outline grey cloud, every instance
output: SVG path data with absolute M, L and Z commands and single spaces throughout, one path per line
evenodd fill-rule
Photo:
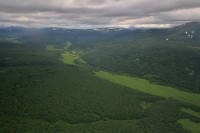
M 83 26 L 88 25 L 92 26 L 105 25 L 129 25 L 133 26 L 137 24 L 171 24 L 182 23 L 182 21 L 191 21 L 200 20 L 200 15 L 194 12 L 200 11 L 200 0 L 167 0 L 163 1 L 157 0 L 80 0 L 42 0 L 20 0 L 20 2 L 16 2 L 16 0 L 4 0 L 0 2 L 0 24 L 4 25 L 9 24 L 16 24 L 27 26 L 44 26 L 48 25 L 67 26 L 78 25 Z M 189 12 L 185 15 L 180 12 Z M 190 13 L 194 14 L 196 15 L 190 15 Z

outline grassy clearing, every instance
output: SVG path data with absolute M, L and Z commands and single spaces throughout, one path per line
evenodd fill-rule
M 68 52 L 63 53 L 61 54 L 61 58 L 60 58 L 63 63 L 71 65 L 77 65 L 77 63 L 80 64 L 86 64 L 86 62 L 77 55 L 76 54 L 74 51 L 72 53 Z
M 200 112 L 197 112 L 189 108 L 181 108 L 181 112 L 182 111 L 189 114 L 194 116 L 200 118 Z
M 72 46 L 72 43 L 68 42 L 67 42 L 64 48 L 65 52 L 63 53 L 61 53 L 61 57 L 60 59 L 63 63 L 71 65 L 81 66 L 85 64 L 87 63 L 80 57 L 81 52 L 80 54 L 80 51 L 79 53 L 75 51 L 71 50 L 68 49 Z
M 108 72 L 102 71 L 96 72 L 96 76 L 110 81 L 127 87 L 140 91 L 146 93 L 162 97 L 167 98 L 171 98 L 185 102 L 193 104 L 200 106 L 200 94 L 198 94 L 187 92 L 181 91 L 177 89 L 171 87 L 159 85 L 151 83 L 147 80 L 141 79 L 134 77 L 127 76 L 123 75 L 116 75 Z
M 196 123 L 191 121 L 192 120 L 186 119 L 182 119 L 177 122 L 180 123 L 183 127 L 183 128 L 192 132 L 193 133 L 200 133 L 200 123 Z
M 78 59 L 78 56 L 70 53 L 68 52 L 63 53 L 61 54 L 61 58 L 62 62 L 66 64 L 75 65 L 75 60 Z

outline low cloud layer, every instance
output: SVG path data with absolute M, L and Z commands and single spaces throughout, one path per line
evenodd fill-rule
M 15 26 L 38 27 L 57 27 L 80 28 L 86 28 L 107 26 L 109 27 L 113 26 L 118 27 L 168 27 L 179 24 L 192 21 L 200 21 L 200 0 L 167 0 L 163 1 L 157 0 L 41 0 L 22 0 L 18 1 L 14 0 L 0 0 L 0 25 L 4 26 L 8 26 L 12 25 Z

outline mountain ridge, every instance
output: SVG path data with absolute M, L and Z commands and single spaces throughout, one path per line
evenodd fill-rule
M 181 24 L 177 26 L 175 26 L 168 28 L 137 28 L 133 26 L 133 27 L 124 28 L 120 27 L 106 27 L 90 28 L 74 28 L 58 27 L 42 27 L 38 28 L 34 27 L 29 27 L 31 28 L 20 26 L 0 26 L 0 29 L 4 28 L 3 29 L 9 28 L 12 29 L 67 29 L 65 30 L 69 29 L 68 30 L 72 29 L 83 30 L 89 30 L 104 29 L 121 29 L 121 30 L 125 29 L 129 30 L 127 29 L 132 30 L 142 30 L 157 29 L 172 29 L 176 28 L 191 27 L 198 27 L 196 26 L 200 27 L 200 22 L 190 22 L 182 24 Z

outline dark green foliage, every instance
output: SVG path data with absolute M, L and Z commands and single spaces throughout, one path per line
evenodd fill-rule
M 111 45 L 104 47 L 98 47 L 92 50 L 85 55 L 85 59 L 90 65 L 102 68 L 103 69 L 111 71 L 120 72 L 131 74 L 143 77 L 155 82 L 167 83 L 175 85 L 181 88 L 186 88 L 192 91 L 200 91 L 197 88 L 197 76 L 200 75 L 200 67 L 199 69 L 200 64 L 199 59 L 200 61 L 200 53 L 198 49 L 192 49 L 181 47 L 159 46 L 154 46 L 143 48 L 140 46 L 136 46 L 132 45 Z
M 116 72 L 121 72 L 138 76 L 149 79 L 150 81 L 159 83 L 160 84 L 167 84 L 184 90 L 196 92 L 200 92 L 200 86 L 197 85 L 198 75 L 200 75 L 200 47 L 199 43 L 200 37 L 200 23 L 190 23 L 183 26 L 180 26 L 169 29 L 159 29 L 131 31 L 121 34 L 114 36 L 108 40 L 93 42 L 95 44 L 85 50 L 86 52 L 84 59 L 91 65 L 98 69 L 98 68 Z M 193 38 L 187 36 L 190 34 Z M 185 33 L 187 30 L 188 34 Z M 165 39 L 169 39 L 168 41 Z
M 1 56 L 2 62 L 7 56 L 11 59 L 7 62 L 3 62 L 0 68 L 1 71 L 0 76 L 0 95 L 1 99 L 0 104 L 0 132 L 82 132 L 138 132 L 138 133 L 151 131 L 152 132 L 185 132 L 177 122 L 178 118 L 193 118 L 193 117 L 180 112 L 178 107 L 186 106 L 176 101 L 164 99 L 145 94 L 140 93 L 124 87 L 119 86 L 104 80 L 98 78 L 93 75 L 93 73 L 83 68 L 79 68 L 62 64 L 58 59 L 58 54 L 55 52 L 49 52 L 39 46 L 31 47 L 27 45 L 15 44 L 11 44 L 1 43 Z M 153 103 L 151 107 L 144 111 L 141 106 L 141 102 Z M 40 63 L 42 55 L 44 55 L 45 63 Z M 13 59 L 17 54 L 21 57 Z M 158 126 L 164 126 L 161 128 Z
M 175 41 L 166 42 L 164 37 L 173 31 L 158 30 L 140 31 L 129 31 L 125 30 L 118 32 L 98 33 L 92 30 L 85 31 L 81 30 L 52 31 L 52 29 L 45 29 L 39 30 L 19 28 L 11 28 L 11 30 L 0 30 L 1 39 L 12 35 L 17 37 L 22 43 L 13 43 L 6 41 L 0 42 L 0 132 L 4 133 L 43 132 L 53 132 L 86 133 L 95 132 L 100 133 L 105 132 L 112 133 L 124 132 L 129 133 L 188 133 L 177 121 L 180 119 L 189 119 L 194 122 L 200 122 L 199 118 L 180 111 L 181 107 L 190 108 L 195 111 L 200 112 L 199 107 L 179 102 L 172 99 L 165 99 L 138 92 L 125 87 L 114 84 L 96 77 L 89 68 L 79 68 L 74 66 L 66 65 L 59 61 L 60 55 L 60 51 L 47 51 L 45 44 L 54 43 L 59 43 L 58 48 L 62 48 L 66 42 L 70 41 L 74 44 L 71 48 L 85 50 L 85 58 L 92 67 L 118 72 L 123 72 L 147 78 L 153 82 L 168 83 L 194 91 L 196 76 L 200 73 L 199 66 L 199 50 L 192 46 L 197 46 L 198 38 L 198 34 L 195 41 L 188 40 L 187 38 L 183 41 L 176 35 L 180 35 L 180 30 L 171 36 Z M 151 104 L 145 111 L 140 104 L 145 102 Z M 180 39 L 177 42 L 176 37 Z

